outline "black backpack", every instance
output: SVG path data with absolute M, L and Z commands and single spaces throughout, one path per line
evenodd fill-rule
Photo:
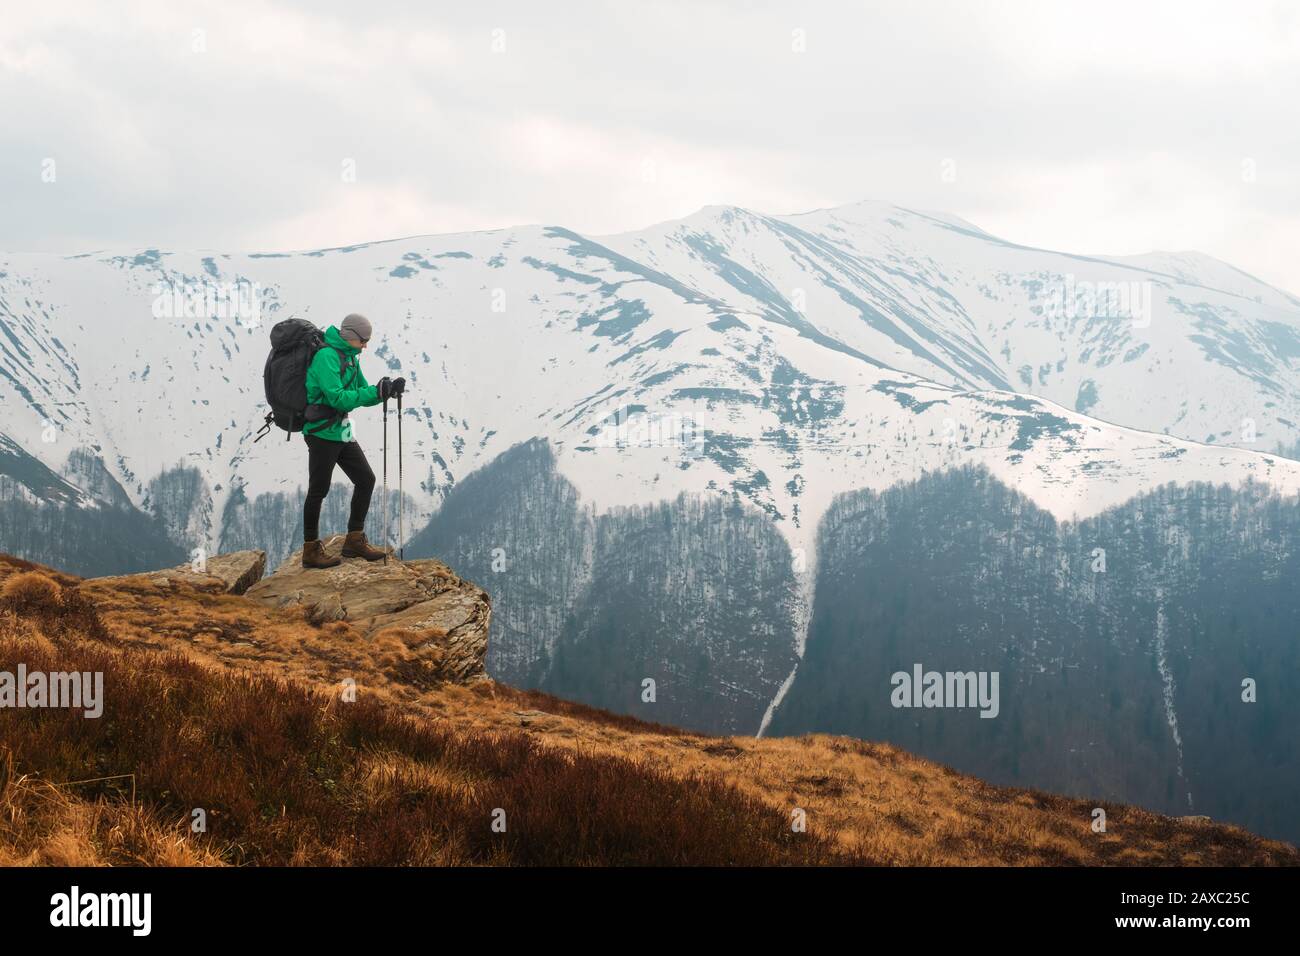
M 308 431 L 318 430 L 347 416 L 325 405 L 308 404 L 306 392 L 306 373 L 317 351 L 328 346 L 320 329 L 307 319 L 289 318 L 275 324 L 270 331 L 271 350 L 264 367 L 264 380 L 266 399 L 271 408 L 254 440 L 254 444 L 269 433 L 272 423 L 286 431 L 286 440 L 310 424 Z M 336 349 L 340 358 L 340 375 L 344 374 L 349 366 L 346 354 Z

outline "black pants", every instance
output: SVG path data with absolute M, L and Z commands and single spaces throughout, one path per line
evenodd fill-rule
M 363 530 L 376 478 L 359 444 L 355 441 L 345 443 L 304 435 L 309 451 L 309 483 L 304 508 L 304 541 L 311 541 L 319 538 L 319 520 L 322 504 L 329 490 L 335 465 L 339 466 L 354 485 L 349 519 L 347 527 L 348 532 Z

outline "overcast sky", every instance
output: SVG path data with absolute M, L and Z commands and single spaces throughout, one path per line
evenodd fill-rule
M 312 248 L 403 236 L 546 222 L 597 235 L 634 229 L 718 203 L 783 214 L 873 198 L 951 212 L 1010 240 L 1076 252 L 1127 254 L 1156 250 L 1202 250 L 1294 292 L 1300 292 L 1300 14 L 1299 2 L 957 2 L 511 3 L 256 2 L 6 3 L 0 24 L 0 250 L 69 252 L 151 246 L 239 251 Z

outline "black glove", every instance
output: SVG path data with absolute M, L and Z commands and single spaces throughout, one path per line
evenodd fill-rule
M 376 386 L 378 397 L 381 402 L 386 400 L 391 397 L 393 384 L 389 377 L 385 376 L 379 380 Z
M 390 391 L 390 395 L 395 397 L 400 396 L 404 393 L 404 388 L 406 383 L 404 377 L 399 377 L 391 382 Z

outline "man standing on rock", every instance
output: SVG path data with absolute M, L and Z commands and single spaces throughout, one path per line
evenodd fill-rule
M 341 558 L 327 556 L 319 536 L 319 520 L 322 504 L 329 490 L 336 463 L 354 485 L 342 557 L 359 557 L 372 561 L 384 558 L 390 550 L 371 547 L 363 530 L 376 478 L 359 444 L 354 439 L 348 413 L 356 408 L 374 406 L 403 393 L 405 378 L 382 378 L 374 387 L 368 384 L 359 366 L 358 357 L 366 347 L 373 331 L 370 321 L 360 314 L 350 314 L 336 327 L 331 326 L 324 335 L 326 345 L 315 353 L 306 373 L 307 421 L 302 433 L 309 450 L 309 482 L 304 508 L 304 546 L 302 560 L 303 568 L 326 568 L 341 564 Z

